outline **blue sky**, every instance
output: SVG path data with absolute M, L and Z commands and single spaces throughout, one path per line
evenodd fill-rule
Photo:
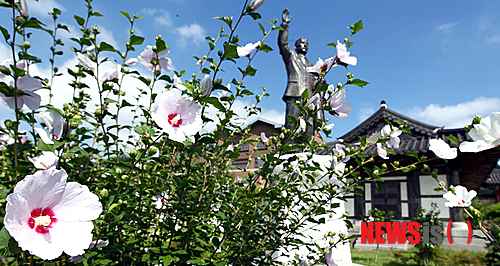
M 331 118 L 336 125 L 333 131 L 334 139 L 344 134 L 379 109 L 380 100 L 385 100 L 390 108 L 411 117 L 433 125 L 449 128 L 461 127 L 468 123 L 476 113 L 485 116 L 494 111 L 500 111 L 500 99 L 498 81 L 500 67 L 500 1 L 324 1 L 286 1 L 268 0 L 258 10 L 263 18 L 260 22 L 268 29 L 270 24 L 266 21 L 278 18 L 280 24 L 283 8 L 289 8 L 292 19 L 290 26 L 290 43 L 301 37 L 309 38 L 309 51 L 307 56 L 313 64 L 319 56 L 325 59 L 336 54 L 335 48 L 325 45 L 348 37 L 349 31 L 346 27 L 362 18 L 365 28 L 351 39 L 355 44 L 348 50 L 358 58 L 358 65 L 346 70 L 340 67 L 333 69 L 326 77 L 329 83 L 345 82 L 345 73 L 350 72 L 371 83 L 362 89 L 352 86 L 347 93 L 347 101 L 354 105 L 350 116 L 343 120 Z M 136 31 L 147 39 L 133 56 L 137 56 L 147 44 L 153 44 L 156 35 L 160 33 L 171 48 L 170 57 L 176 70 L 186 70 L 185 80 L 198 69 L 192 56 L 202 56 L 209 50 L 204 36 L 216 36 L 223 23 L 212 18 L 216 16 L 238 16 L 244 1 L 228 0 L 193 0 L 133 1 L 97 0 L 93 3 L 94 9 L 106 17 L 92 19 L 91 24 L 102 28 L 102 39 L 123 50 L 128 33 L 128 23 L 118 10 L 139 14 L 145 18 L 136 22 Z M 277 48 L 277 32 L 270 35 L 265 42 L 275 50 L 269 54 L 259 53 L 253 63 L 258 75 L 245 79 L 246 87 L 258 93 L 263 85 L 271 95 L 259 105 L 264 109 L 263 115 L 269 119 L 283 122 L 285 105 L 281 99 L 286 83 L 286 72 Z M 79 28 L 72 17 L 74 13 L 83 16 L 85 11 L 85 1 L 41 0 L 37 2 L 29 0 L 30 14 L 51 25 L 51 19 L 46 14 L 56 4 L 63 12 L 59 22 L 67 24 L 76 35 Z M 242 45 L 263 39 L 257 24 L 247 16 L 242 22 L 238 32 Z M 40 45 L 43 49 L 30 51 L 46 61 L 50 39 L 42 34 L 33 36 L 31 40 L 32 46 Z M 63 34 L 65 56 L 58 58 L 59 67 L 70 66 L 77 61 L 69 49 L 72 44 L 68 39 L 69 34 Z M 6 28 L 10 25 L 7 9 L 0 9 L 0 22 Z M 224 84 L 228 83 L 237 72 L 230 71 L 222 74 Z M 0 60 L 10 56 L 3 42 L 0 46 Z M 0 106 L 0 115 L 8 117 L 13 114 L 6 106 Z M 35 67 L 40 74 L 46 73 L 48 64 Z M 60 86 L 62 96 L 66 80 L 62 78 L 55 83 Z M 236 104 L 239 109 L 254 102 L 250 100 Z M 245 66 L 247 58 L 240 58 L 236 66 Z M 142 73 L 149 75 L 139 64 L 135 66 Z M 226 63 L 223 68 L 235 68 L 234 64 Z M 63 97 L 56 104 L 62 105 Z

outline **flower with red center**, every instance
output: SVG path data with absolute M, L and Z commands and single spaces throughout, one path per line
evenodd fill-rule
M 256 48 L 261 45 L 261 42 L 259 40 L 258 42 L 253 44 L 254 43 L 249 43 L 244 46 L 239 46 L 236 48 L 239 57 L 243 57 L 247 56 Z
M 444 198 L 450 202 L 445 202 L 445 206 L 450 207 L 469 207 L 471 204 L 472 199 L 477 195 L 476 191 L 472 190 L 468 192 L 466 188 L 460 185 L 454 187 L 454 193 L 449 191 L 443 195 L 443 199 Z
M 16 185 L 12 194 L 8 195 L 4 223 L 5 227 L 13 238 L 18 242 L 19 247 L 23 250 L 28 250 L 31 254 L 46 260 L 51 260 L 60 256 L 63 251 L 70 256 L 82 255 L 92 241 L 93 220 L 99 217 L 102 211 L 102 206 L 97 196 L 89 191 L 87 187 L 75 182 L 67 182 L 67 173 L 63 170 L 56 170 L 52 168 L 45 171 L 39 171 L 32 175 L 28 175 Z
M 17 102 L 17 108 L 22 109 L 24 104 L 30 109 L 34 111 L 40 107 L 41 99 L 40 95 L 34 91 L 42 87 L 41 80 L 34 78 L 27 74 L 23 76 L 18 78 L 16 82 L 12 76 L 6 75 L 0 75 L 0 81 L 13 88 L 17 86 L 17 98 L 13 93 L 5 94 L 0 91 L 0 99 L 8 106 L 12 109 L 16 109 L 16 100 Z
M 153 196 L 152 199 L 154 201 L 153 204 L 154 204 L 156 209 L 163 209 L 167 208 L 168 199 L 168 195 L 164 192 L 161 193 L 161 194 Z
M 173 71 L 172 60 L 166 57 L 169 53 L 169 47 L 158 53 L 156 53 L 151 45 L 148 45 L 142 53 L 138 57 L 138 61 L 147 69 L 151 71 L 160 71 L 163 69 L 168 72 Z
M 457 148 L 451 148 L 444 140 L 440 139 L 430 139 L 429 142 L 429 150 L 433 151 L 439 158 L 446 159 L 455 159 L 457 156 Z
M 346 45 L 337 41 L 336 50 L 337 48 L 337 53 L 336 57 L 338 60 L 339 61 L 343 63 L 355 66 L 357 63 L 357 58 L 353 56 L 350 56 L 350 52 L 347 51 L 347 49 Z
M 351 111 L 352 107 L 353 106 L 349 103 L 345 102 L 346 98 L 346 91 L 345 89 L 333 90 L 335 89 L 333 85 L 329 85 L 327 92 L 325 94 L 325 100 L 329 103 L 332 110 L 334 110 L 329 113 L 336 117 L 342 119 L 346 118 Z
M 398 129 L 393 131 L 392 126 L 390 125 L 386 125 L 382 128 L 381 132 L 381 136 L 384 137 L 389 136 L 389 140 L 386 141 L 387 146 L 390 148 L 398 149 L 399 148 L 400 140 L 399 135 L 401 135 L 402 131 L 403 130 Z
M 100 81 L 103 82 L 111 81 L 114 79 L 118 79 L 120 75 L 121 71 L 121 65 L 116 64 L 110 69 L 104 71 L 100 78 Z
M 306 70 L 309 72 L 315 72 L 323 76 L 328 72 L 333 65 L 335 61 L 335 57 L 331 57 L 323 61 L 321 58 L 319 58 L 315 65 L 311 67 L 307 67 Z
M 389 157 L 387 155 L 387 151 L 383 148 L 381 143 L 377 143 L 376 146 L 377 153 L 381 158 L 385 159 L 389 159 Z
M 177 89 L 172 89 L 156 96 L 152 109 L 151 115 L 157 125 L 161 128 L 163 132 L 167 133 L 169 138 L 174 141 L 183 142 L 186 138 L 186 136 L 191 136 L 196 134 L 201 129 L 202 125 L 201 115 L 199 112 L 201 108 L 200 104 L 194 101 L 186 95 L 182 95 L 181 91 Z
M 56 166 L 57 162 L 59 158 L 54 152 L 46 151 L 42 151 L 42 154 L 34 158 L 28 156 L 28 160 L 33 163 L 34 166 L 38 169 L 42 170 L 46 170 Z
M 64 131 L 64 127 L 66 123 L 63 117 L 56 111 L 51 109 L 48 110 L 40 113 L 39 116 L 40 118 L 48 129 L 36 128 L 35 129 L 44 143 L 48 144 L 52 144 L 54 143 L 52 139 L 58 140 L 61 139 Z
M 492 112 L 488 117 L 482 118 L 478 122 L 473 124 L 471 130 L 467 133 L 473 141 L 465 141 L 461 143 L 459 148 L 461 152 L 478 152 L 486 150 L 500 146 L 500 112 Z

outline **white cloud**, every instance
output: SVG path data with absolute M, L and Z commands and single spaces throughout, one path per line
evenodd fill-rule
M 3 60 L 10 58 L 12 58 L 12 53 L 8 46 L 0 42 L 0 63 L 4 61 Z
M 233 104 L 231 110 L 235 112 L 237 116 L 233 116 L 232 120 L 233 119 L 240 118 L 247 118 L 247 120 L 248 121 L 252 121 L 258 116 L 277 123 L 284 125 L 285 121 L 285 113 L 274 109 L 268 109 L 262 108 L 262 111 L 258 115 L 254 115 L 247 117 L 246 107 L 254 105 L 249 100 L 245 100 L 237 99 Z M 209 107 L 206 111 L 205 115 L 216 122 L 218 122 L 217 114 L 221 115 L 220 111 L 213 107 Z M 203 131 L 209 132 L 215 129 L 215 123 L 209 123 L 204 127 Z
M 168 28 L 172 27 L 172 23 L 171 14 L 166 10 L 159 8 L 161 9 L 151 8 L 144 8 L 139 11 L 139 15 L 143 15 L 154 16 L 155 27 L 156 26 L 168 27 Z
M 66 10 L 63 6 L 58 4 L 56 1 L 52 0 L 43 0 L 39 1 L 31 0 L 27 0 L 28 6 L 28 11 L 30 15 L 31 16 L 35 15 L 40 16 L 50 16 L 47 14 L 53 10 L 53 8 L 56 8 L 64 12 Z
M 451 23 L 447 23 L 439 25 L 435 28 L 436 32 L 438 32 L 441 36 L 438 38 L 441 42 L 442 47 L 443 45 L 443 50 L 446 51 L 450 50 L 449 46 L 454 44 L 454 37 L 455 29 L 458 25 L 458 23 L 453 23 L 449 22 Z
M 431 104 L 425 107 L 426 108 L 417 107 L 410 110 L 401 112 L 402 113 L 407 115 L 410 117 L 435 126 L 446 126 L 446 128 L 460 128 L 471 123 L 472 119 L 476 114 L 481 115 L 484 117 L 495 111 L 500 111 L 500 98 L 492 98 L 480 97 L 470 101 L 460 103 L 456 105 L 450 105 L 441 107 L 439 104 Z
M 98 43 L 104 41 L 109 44 L 113 46 L 115 49 L 119 49 L 119 47 L 120 47 L 118 43 L 115 39 L 113 35 L 113 32 L 108 30 L 104 27 L 99 25 L 98 27 L 100 31 L 100 33 L 97 37 Z
M 363 122 L 369 117 L 375 113 L 375 110 L 372 108 L 361 108 L 358 112 L 358 118 L 359 122 Z
M 455 22 L 456 23 L 447 23 L 439 25 L 436 28 L 437 31 L 447 34 L 451 33 L 456 26 L 459 24 Z
M 493 35 L 495 36 L 486 37 L 486 42 L 489 44 L 495 44 L 500 43 L 500 35 Z
M 174 33 L 179 34 L 180 36 L 181 37 L 177 40 L 180 46 L 185 46 L 189 43 L 187 42 L 193 43 L 197 46 L 204 42 L 206 33 L 205 34 L 205 29 L 195 22 L 195 23 L 189 25 L 185 25 L 181 27 L 174 29 Z

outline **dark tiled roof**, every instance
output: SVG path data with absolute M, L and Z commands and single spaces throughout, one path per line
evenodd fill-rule
M 485 183 L 492 185 L 500 184 L 500 168 L 495 168 L 493 170 L 485 181 Z
M 385 119 L 396 125 L 397 120 L 402 121 L 406 120 L 408 123 L 407 127 L 412 131 L 412 134 L 425 136 L 429 136 L 435 135 L 437 130 L 442 129 L 442 127 L 433 126 L 413 119 L 385 107 L 381 107 L 377 112 L 367 119 L 362 123 L 352 130 L 339 138 L 344 140 L 345 142 L 350 143 L 357 141 L 358 136 L 366 136 L 372 132 L 374 127 L 376 127 L 380 124 L 386 125 Z
M 429 140 L 438 138 L 442 139 L 452 147 L 458 147 L 445 138 L 451 136 L 455 137 L 460 143 L 464 141 L 472 141 L 466 133 L 464 128 L 452 129 L 445 129 L 426 124 L 405 116 L 387 108 L 382 107 L 374 114 L 355 128 L 335 141 L 325 143 L 328 147 L 333 149 L 337 143 L 348 143 L 353 146 L 359 145 L 359 136 L 365 136 L 370 143 L 376 142 L 380 136 L 380 131 L 383 126 L 387 124 L 386 119 L 393 123 L 397 120 L 402 121 L 408 121 L 407 127 L 411 129 L 411 134 L 406 133 L 400 134 L 400 147 L 394 150 L 396 154 L 389 155 L 390 160 L 404 160 L 408 157 L 403 155 L 409 152 L 414 152 L 431 158 L 435 156 L 433 152 L 429 150 Z M 495 166 L 500 157 L 500 149 L 492 149 L 476 153 L 460 153 L 456 159 L 445 162 L 444 160 L 436 160 L 435 164 L 443 166 L 442 170 L 446 172 L 455 169 L 459 171 L 460 184 L 470 189 L 478 189 L 481 184 Z M 374 145 L 364 151 L 369 155 L 376 154 L 376 146 Z M 321 150 L 316 153 L 323 155 L 329 154 L 326 150 Z M 384 162 L 380 157 L 375 157 L 375 163 Z M 499 184 L 500 182 L 500 172 L 495 175 Z

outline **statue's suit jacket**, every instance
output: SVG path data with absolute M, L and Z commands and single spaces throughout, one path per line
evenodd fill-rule
M 279 49 L 285 63 L 288 78 L 287 85 L 285 92 L 283 96 L 283 100 L 285 100 L 289 97 L 300 97 L 306 88 L 308 88 L 310 95 L 314 88 L 315 80 L 314 76 L 307 72 L 306 67 L 311 67 L 312 63 L 303 55 L 298 54 L 290 48 L 288 40 L 288 25 L 282 25 L 284 30 L 279 31 L 278 42 Z

